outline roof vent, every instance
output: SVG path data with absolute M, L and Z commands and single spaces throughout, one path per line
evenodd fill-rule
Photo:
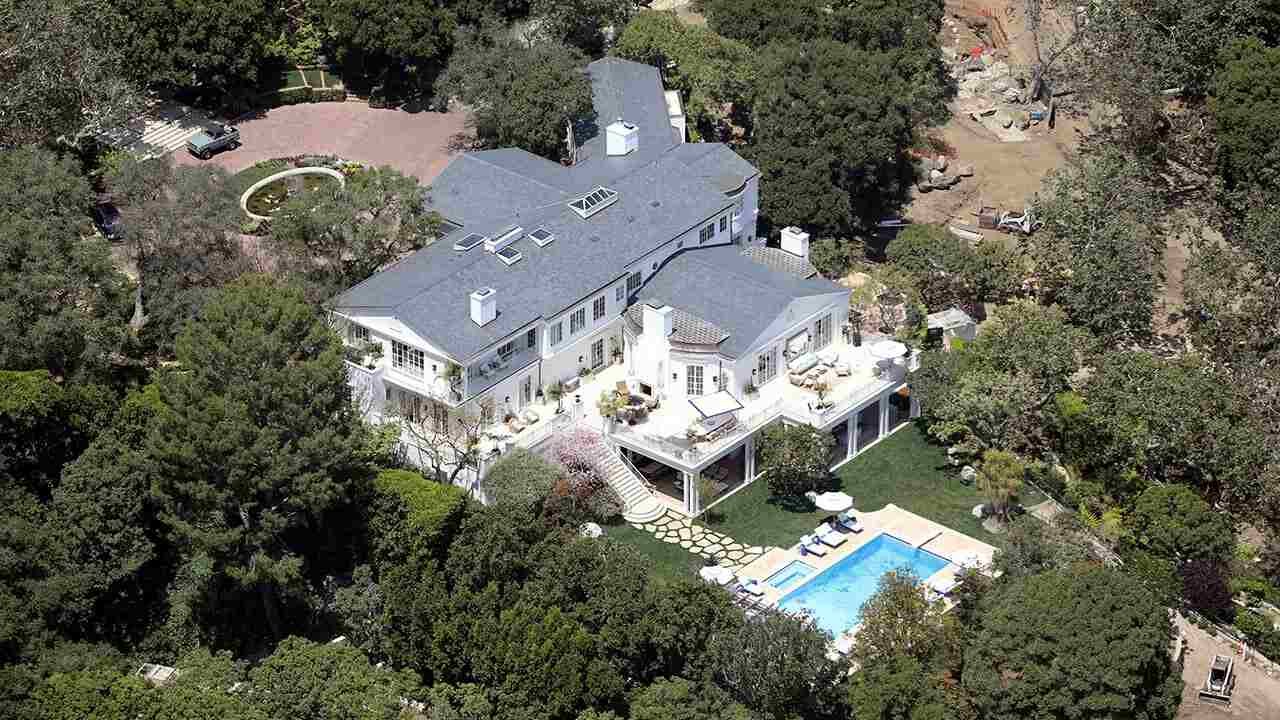
M 490 287 L 484 287 L 470 293 L 470 314 L 474 323 L 480 326 L 484 326 L 496 318 L 496 291 Z
M 485 240 L 485 247 L 488 252 L 495 253 L 507 247 L 520 238 L 523 231 L 522 227 L 512 227 L 504 231 L 499 237 Z
M 616 191 L 599 185 L 595 190 L 583 197 L 569 202 L 568 206 L 583 219 L 588 218 L 617 201 L 618 195 Z
M 626 122 L 620 119 L 606 127 L 606 155 L 611 156 L 621 156 L 629 154 L 638 149 L 639 139 L 637 126 Z
M 513 247 L 504 247 L 495 253 L 502 262 L 509 266 L 519 262 L 523 257 L 521 252 Z
M 529 236 L 538 247 L 545 247 L 553 242 L 555 238 L 554 234 L 544 228 L 540 227 L 529 233 Z
M 475 233 L 471 233 L 462 238 L 454 243 L 453 247 L 454 251 L 465 252 L 475 248 L 486 241 L 485 237 Z

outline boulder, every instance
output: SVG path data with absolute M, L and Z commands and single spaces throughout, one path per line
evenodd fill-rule
M 995 120 L 998 125 L 1003 128 L 1009 128 L 1013 125 L 1014 119 L 1009 112 L 1002 110 L 995 114 Z
M 948 163 L 947 159 L 945 155 L 938 155 L 935 161 L 935 167 L 937 170 L 944 171 L 947 169 Z
M 977 471 L 972 465 L 964 465 L 960 472 L 960 478 L 963 483 L 970 484 L 976 481 Z
M 967 164 L 958 167 L 956 171 L 957 176 L 962 177 L 972 177 L 974 174 L 974 166 L 971 164 Z
M 930 179 L 932 182 L 936 182 L 943 178 L 945 174 L 941 171 L 936 169 L 930 170 Z

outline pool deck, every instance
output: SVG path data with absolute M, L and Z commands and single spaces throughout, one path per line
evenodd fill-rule
M 852 511 L 863 529 L 861 533 L 845 533 L 846 542 L 838 548 L 828 548 L 825 558 L 800 553 L 798 544 L 787 549 L 773 548 L 737 573 L 742 580 L 753 579 L 761 581 L 764 592 L 762 602 L 776 606 L 783 596 L 797 589 L 882 534 L 888 534 L 914 547 L 926 550 L 952 562 L 933 575 L 920 581 L 950 582 L 959 568 L 954 560 L 962 554 L 975 552 L 983 568 L 990 568 L 997 548 L 894 505 L 890 504 L 875 512 Z M 795 560 L 801 560 L 816 570 L 800 583 L 781 590 L 769 586 L 763 582 L 775 572 Z M 856 631 L 856 627 L 835 640 L 837 646 L 846 646 Z

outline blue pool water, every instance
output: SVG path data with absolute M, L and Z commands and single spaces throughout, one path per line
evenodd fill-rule
M 811 615 L 820 627 L 837 637 L 859 623 L 862 604 L 875 592 L 880 577 L 888 571 L 906 567 L 923 581 L 947 565 L 948 560 L 923 550 L 919 550 L 887 534 L 881 534 L 840 561 L 782 598 L 778 607 L 791 612 L 804 611 Z
M 815 573 L 815 568 L 801 561 L 797 560 L 790 563 L 766 579 L 766 584 L 778 590 L 784 590 Z

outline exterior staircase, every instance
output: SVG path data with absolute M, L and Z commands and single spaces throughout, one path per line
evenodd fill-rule
M 623 519 L 631 523 L 642 523 L 651 521 L 661 516 L 665 510 L 641 475 L 626 461 L 606 438 L 600 445 L 597 460 L 606 474 L 606 480 L 620 495 L 624 504 Z

